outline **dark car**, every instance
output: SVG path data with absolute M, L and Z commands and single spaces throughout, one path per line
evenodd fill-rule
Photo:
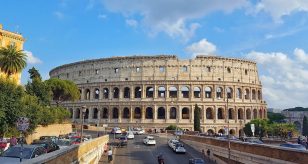
M 200 158 L 191 158 L 193 159 L 189 159 L 189 164 L 205 164 L 204 160 Z
M 58 141 L 58 137 L 56 136 L 42 136 L 38 139 L 41 140 L 50 140 L 55 143 L 56 141 L 57 139 Z
M 127 146 L 127 137 L 126 136 L 122 136 L 118 138 L 119 143 L 118 141 L 118 147 L 123 147 Z
M 3 153 L 1 157 L 0 158 L 0 162 L 1 164 L 14 163 L 19 163 L 20 154 L 21 146 L 22 145 L 18 145 L 11 147 Z M 26 159 L 25 160 L 34 158 L 41 155 L 46 154 L 46 150 L 44 147 L 36 145 L 23 145 L 23 150 L 22 159 Z
M 306 149 L 303 145 L 299 144 L 287 143 L 283 143 L 285 144 L 282 144 L 279 146 L 293 149 L 302 150 L 306 150 Z
M 42 146 L 46 149 L 47 153 L 49 153 L 60 149 L 58 145 L 53 142 L 52 142 L 49 140 L 44 140 L 46 141 L 42 140 L 38 140 L 40 141 L 36 141 L 31 144 L 34 145 L 38 145 Z

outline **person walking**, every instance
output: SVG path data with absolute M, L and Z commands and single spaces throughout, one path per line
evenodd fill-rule
M 110 148 L 108 152 L 108 162 L 112 161 L 112 149 Z

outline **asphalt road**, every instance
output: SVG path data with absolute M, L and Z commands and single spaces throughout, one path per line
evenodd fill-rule
M 157 164 L 157 157 L 159 153 L 162 153 L 166 164 L 188 164 L 189 159 L 193 157 L 195 157 L 202 158 L 202 157 L 201 153 L 189 147 L 185 147 L 188 153 L 184 154 L 177 154 L 172 151 L 167 144 L 167 140 L 166 136 L 154 136 L 154 137 L 156 141 L 156 145 L 154 146 L 148 146 L 143 144 L 143 138 L 147 135 L 135 135 L 135 139 L 131 140 L 128 141 L 128 146 L 124 148 L 117 148 L 115 153 L 114 156 L 114 163 L 117 164 Z

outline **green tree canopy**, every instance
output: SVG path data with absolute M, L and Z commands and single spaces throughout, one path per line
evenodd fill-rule
M 268 118 L 270 123 L 274 123 L 274 122 L 278 123 L 282 123 L 286 121 L 283 120 L 286 118 L 283 114 L 279 113 L 268 112 L 267 115 L 268 113 Z
M 200 123 L 200 109 L 197 104 L 195 104 L 194 115 L 194 131 L 198 131 L 201 132 Z
M 51 89 L 53 98 L 56 102 L 58 106 L 60 102 L 65 101 L 74 101 L 79 99 L 80 95 L 79 89 L 78 89 L 77 85 L 72 82 L 67 80 L 63 80 L 55 78 L 52 78 L 46 81 L 46 82 Z
M 26 54 L 21 50 L 17 50 L 15 46 L 10 45 L 6 47 L 2 47 L 0 50 L 0 66 L 1 70 L 9 76 L 12 74 L 19 72 L 21 72 L 26 66 Z
M 28 73 L 30 74 L 30 79 L 33 79 L 31 80 L 36 79 L 42 80 L 40 79 L 42 79 L 40 74 L 38 70 L 36 69 L 34 68 L 36 67 L 31 67 L 33 68 L 29 69 Z

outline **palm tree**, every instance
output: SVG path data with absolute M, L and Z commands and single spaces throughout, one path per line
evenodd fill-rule
M 6 47 L 2 47 L 0 50 L 0 68 L 2 72 L 9 76 L 15 73 L 21 72 L 26 66 L 26 57 L 27 55 L 21 50 L 17 50 L 15 45 L 10 45 Z

